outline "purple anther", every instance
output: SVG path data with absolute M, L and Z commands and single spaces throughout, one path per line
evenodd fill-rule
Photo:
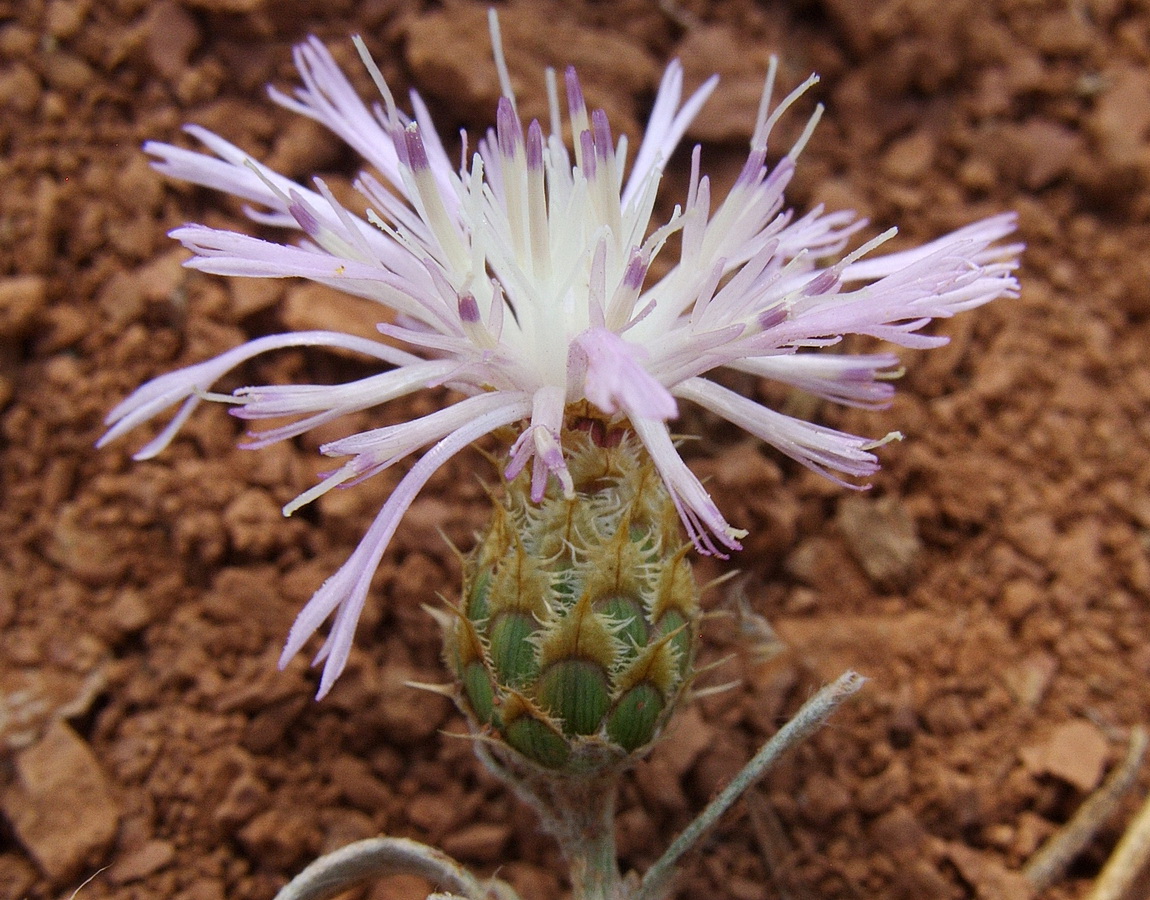
M 541 170 L 543 166 L 543 132 L 538 120 L 533 120 L 528 127 L 526 145 L 526 160 L 529 169 L 535 171 Z
M 823 271 L 810 280 L 804 287 L 802 292 L 805 297 L 812 297 L 828 293 L 838 285 L 840 278 L 840 273 L 835 267 Z
M 640 290 L 645 280 L 648 268 L 648 261 L 639 249 L 634 250 L 624 273 L 623 283 L 626 288 L 636 292 Z
M 565 73 L 565 80 L 570 116 L 573 121 L 586 116 L 586 106 L 583 91 L 574 67 L 568 67 Z
M 597 168 L 596 164 L 594 142 L 592 134 L 589 130 L 584 130 L 578 137 L 582 154 L 582 163 L 584 175 L 589 181 L 595 178 Z
M 409 168 L 416 173 L 429 170 L 430 165 L 417 123 L 412 122 L 404 130 L 404 145 L 407 157 L 406 161 Z
M 518 148 L 522 143 L 522 129 L 511 102 L 507 97 L 500 97 L 498 102 L 496 119 L 498 144 L 501 154 L 506 158 L 514 158 Z
M 605 160 L 613 153 L 613 145 L 611 131 L 605 110 L 597 109 L 592 112 L 591 119 L 592 129 L 594 136 L 594 144 L 599 158 Z
M 775 306 L 759 314 L 758 319 L 758 324 L 763 331 L 767 331 L 783 323 L 787 319 L 788 315 L 787 310 L 781 306 Z
M 320 230 L 319 222 L 315 215 L 309 210 L 297 192 L 292 191 L 290 195 L 291 201 L 288 206 L 288 210 L 302 230 L 308 235 L 314 237 Z
M 480 322 L 480 311 L 476 300 L 473 294 L 468 291 L 458 296 L 458 311 L 461 321 L 468 324 L 474 324 Z
M 761 179 L 766 159 L 766 149 L 752 149 L 735 183 L 735 187 L 745 187 L 755 184 Z

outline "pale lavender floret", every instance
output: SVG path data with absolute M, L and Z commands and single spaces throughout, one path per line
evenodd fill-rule
M 232 415 L 244 420 L 293 417 L 300 417 L 288 424 L 272 428 L 249 432 L 242 446 L 247 449 L 256 449 L 300 435 L 321 425 L 350 414 L 372 408 L 424 388 L 450 375 L 459 366 L 451 360 L 436 360 L 411 363 L 383 373 L 343 385 L 277 385 L 239 388 L 232 394 L 237 405 L 229 409 Z
M 879 468 L 878 459 L 866 449 L 875 442 L 784 415 L 703 378 L 692 378 L 675 387 L 676 396 L 698 403 L 751 434 L 770 444 L 801 464 L 845 486 L 857 488 L 866 487 L 846 481 L 835 472 L 855 478 L 864 478 L 874 474 Z
M 645 348 L 629 343 L 604 327 L 594 327 L 577 336 L 572 342 L 572 354 L 579 360 L 571 370 L 577 380 L 581 373 L 583 381 L 583 395 L 600 409 L 608 413 L 624 412 L 631 419 L 639 418 L 660 421 L 675 418 L 678 410 L 670 393 L 644 369 L 642 362 L 648 355 Z
M 521 399 L 502 406 L 468 422 L 436 443 L 409 470 L 388 498 L 365 535 L 346 563 L 327 580 L 305 606 L 293 624 L 279 662 L 282 669 L 334 611 L 336 615 L 328 636 L 313 663 L 324 663 L 318 695 L 322 697 L 328 693 L 346 664 L 358 618 L 380 560 L 402 517 L 431 476 L 454 455 L 483 436 L 523 418 L 529 412 L 529 401 Z
M 266 337 L 148 383 L 111 411 L 103 444 L 176 405 L 176 415 L 137 455 L 152 456 L 164 448 L 202 399 L 228 400 L 236 417 L 249 421 L 286 417 L 293 421 L 249 434 L 246 447 L 264 446 L 428 387 L 447 385 L 465 396 L 451 406 L 411 422 L 354 434 L 324 445 L 323 453 L 351 458 L 285 507 L 286 514 L 335 487 L 353 484 L 431 446 L 404 475 L 347 563 L 320 588 L 293 626 L 281 663 L 288 661 L 329 617 L 335 616 L 317 662 L 325 662 L 319 695 L 326 694 L 344 666 L 372 575 L 404 512 L 434 472 L 467 444 L 505 425 L 521 425 L 504 475 L 512 479 L 531 465 L 531 497 L 539 502 L 554 478 L 567 497 L 575 494 L 561 444 L 568 405 L 586 400 L 605 415 L 625 418 L 646 447 L 697 549 L 720 556 L 739 548 L 743 532 L 731 526 L 675 448 L 667 423 L 679 413 L 676 398 L 707 408 L 817 472 L 855 487 L 878 469 L 874 441 L 785 416 L 703 377 L 722 366 L 770 379 L 842 404 L 875 409 L 890 403 L 898 358 L 889 353 L 842 355 L 824 352 L 850 334 L 870 335 L 907 347 L 937 347 L 945 337 L 922 333 L 927 323 L 1018 292 L 1013 274 L 1021 245 L 999 243 L 1015 229 L 1014 216 L 993 216 L 919 248 L 883 255 L 873 253 L 892 231 L 841 257 L 865 221 L 818 207 L 796 219 L 783 194 L 822 108 L 817 108 L 795 145 L 773 167 L 767 165 L 767 140 L 780 115 L 814 82 L 810 79 L 773 107 L 774 63 L 768 72 L 747 159 L 730 192 L 715 205 L 697 146 L 692 154 L 687 198 L 659 228 L 651 220 L 663 167 L 717 82 L 714 77 L 682 102 L 683 70 L 676 60 L 667 67 L 630 173 L 623 179 L 624 138 L 615 147 L 606 114 L 591 110 L 573 68 L 563 79 L 575 161 L 562 140 L 558 92 L 552 92 L 549 133 L 536 120 L 522 127 L 509 86 L 476 153 L 454 171 L 423 100 L 411 94 L 412 117 L 400 112 L 378 70 L 358 45 L 384 101 L 368 108 L 321 42 L 312 37 L 294 51 L 303 84 L 291 96 L 272 90 L 275 101 L 330 128 L 374 166 L 354 183 L 371 207 L 366 221 L 345 209 L 319 179 L 304 188 L 248 158 L 242 150 L 200 127 L 187 128 L 209 154 L 151 142 L 145 146 L 159 172 L 245 198 L 249 219 L 304 235 L 298 247 L 192 224 L 172 232 L 195 254 L 187 265 L 207 273 L 252 277 L 302 277 L 375 301 L 386 309 L 378 330 L 410 349 L 326 331 Z M 260 353 L 288 346 L 324 346 L 360 352 L 396 368 L 346 385 L 247 386 L 224 399 L 207 392 L 225 373 Z M 676 234 L 680 248 L 677 264 L 652 281 L 652 262 Z
M 824 353 L 782 353 L 730 363 L 730 368 L 775 380 L 843 405 L 877 409 L 888 406 L 895 392 L 894 386 L 889 379 L 897 374 L 898 357 L 893 354 L 847 355 Z
M 689 125 L 695 118 L 719 82 L 718 76 L 712 74 L 680 108 L 683 74 L 682 64 L 674 59 L 668 66 L 661 81 L 641 143 L 636 155 L 632 170 L 621 195 L 621 204 L 626 209 L 641 190 L 644 179 L 661 174 L 664 165 L 680 142 Z
M 842 276 L 836 269 L 832 268 L 824 271 L 809 280 L 802 288 L 802 294 L 807 297 L 813 297 L 828 294 L 834 292 L 842 282 Z M 767 325 L 763 324 L 764 330 Z M 764 321 L 760 318 L 760 322 Z
M 1025 247 L 1020 243 L 1001 245 L 995 243 L 1015 232 L 1017 225 L 1017 215 L 1013 213 L 1002 213 L 963 227 L 947 235 L 912 249 L 855 261 L 846 267 L 843 276 L 845 281 L 868 281 L 888 275 L 936 253 L 940 250 L 968 242 L 980 248 L 967 260 L 973 265 L 987 265 L 997 262 L 1008 263 L 1009 267 L 1001 272 L 1013 271 L 1018 256 Z
M 369 109 L 326 48 L 317 38 L 312 37 L 293 50 L 294 59 L 304 85 L 289 96 L 273 88 L 269 88 L 270 97 L 281 106 L 312 119 L 330 129 L 393 183 L 399 183 L 399 157 L 396 145 L 396 135 L 403 130 L 408 120 L 399 114 L 392 102 L 387 114 L 374 113 Z
M 312 331 L 268 336 L 251 341 L 205 362 L 160 376 L 145 384 L 111 410 L 104 420 L 109 429 L 96 444 L 100 448 L 178 403 L 183 405 L 176 418 L 154 439 L 133 456 L 139 460 L 152 458 L 168 445 L 181 425 L 206 392 L 229 371 L 261 353 L 288 347 L 315 346 L 351 350 L 393 365 L 403 366 L 419 361 L 417 357 L 379 342 L 335 332 Z
M 543 498 L 549 476 L 554 475 L 560 483 L 567 497 L 575 496 L 572 478 L 567 468 L 560 440 L 566 404 L 564 391 L 557 387 L 545 387 L 536 391 L 532 399 L 532 411 L 530 424 L 517 439 L 509 451 L 510 462 L 504 473 L 508 481 L 516 478 L 530 460 L 534 458 L 531 495 L 534 502 L 540 502 Z
M 747 534 L 744 530 L 734 528 L 727 522 L 697 477 L 686 465 L 675 448 L 667 428 L 656 420 L 637 418 L 631 424 L 652 457 L 653 462 L 671 497 L 691 540 L 701 552 L 726 559 L 726 551 L 743 549 L 739 539 Z
M 144 149 L 156 158 L 152 166 L 170 177 L 231 193 L 273 209 L 270 213 L 247 209 L 247 216 L 261 223 L 298 229 L 299 224 L 289 210 L 290 202 L 306 203 L 309 211 L 315 216 L 321 229 L 343 239 L 347 246 L 367 244 L 371 256 L 407 282 L 412 296 L 424 293 L 427 287 L 426 273 L 418 260 L 378 229 L 346 212 L 336 216 L 322 195 L 302 187 L 253 161 L 240 149 L 198 126 L 187 126 L 186 130 L 219 156 L 219 159 L 165 144 L 148 142 Z M 427 231 L 423 225 L 415 232 L 417 239 Z M 192 226 L 203 231 L 187 233 L 196 234 L 213 230 L 201 226 Z M 347 232 L 348 224 L 356 231 L 354 235 Z
M 780 304 L 761 311 L 757 316 L 756 323 L 760 331 L 767 332 L 786 321 L 788 314 L 786 307 Z
M 422 447 L 442 439 L 464 427 L 469 422 L 482 419 L 488 414 L 508 407 L 521 405 L 523 397 L 515 393 L 493 392 L 473 396 L 430 414 L 404 423 L 362 432 L 322 445 L 319 452 L 327 456 L 352 456 L 350 460 L 334 472 L 328 473 L 322 481 L 300 495 L 285 507 L 285 514 L 290 514 L 336 486 L 352 486 L 390 467 Z

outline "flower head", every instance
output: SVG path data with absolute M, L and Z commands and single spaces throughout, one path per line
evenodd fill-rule
M 325 694 L 345 664 L 370 579 L 402 516 L 432 474 L 463 447 L 504 426 L 520 425 L 506 474 L 510 479 L 531 466 L 531 497 L 538 503 L 553 478 L 568 497 L 574 489 L 564 449 L 565 413 L 585 400 L 608 421 L 626 422 L 644 445 L 697 549 L 708 554 L 737 549 L 743 532 L 730 525 L 678 454 L 668 428 L 682 399 L 705 407 L 809 467 L 835 478 L 864 478 L 878 469 L 873 442 L 778 413 L 705 377 L 723 367 L 767 377 L 840 403 L 877 409 L 890 402 L 895 355 L 819 353 L 848 334 L 870 335 L 904 347 L 936 347 L 946 339 L 921 333 L 926 323 L 1014 293 L 1017 245 L 999 243 L 1015 228 L 1013 215 L 993 216 L 912 251 L 873 256 L 892 230 L 842 257 L 850 238 L 865 224 L 847 212 L 792 214 L 783 194 L 821 109 L 817 109 L 797 143 L 773 166 L 767 164 L 768 138 L 777 119 L 812 82 L 772 106 L 775 66 L 769 70 L 746 164 L 727 197 L 715 201 L 695 147 L 687 196 L 666 222 L 651 222 L 663 167 L 717 82 L 711 79 L 683 101 L 683 67 L 672 61 L 663 76 L 643 139 L 627 172 L 627 139 L 614 137 L 602 110 L 588 111 L 575 71 L 565 72 L 565 104 L 574 146 L 564 145 L 557 79 L 549 77 L 550 123 L 520 122 L 496 33 L 496 61 L 503 87 L 494 122 L 459 170 L 452 165 L 418 94 L 411 94 L 412 115 L 401 113 L 379 71 L 357 43 L 383 99 L 370 107 L 362 101 L 323 45 L 314 37 L 294 50 L 303 85 L 290 96 L 271 90 L 273 100 L 328 127 L 359 152 L 369 166 L 355 183 L 370 210 L 361 218 L 340 205 L 320 178 L 307 188 L 281 176 L 205 128 L 187 126 L 209 155 L 158 142 L 145 145 L 159 172 L 245 198 L 253 221 L 299 233 L 296 244 L 283 244 L 196 224 L 171 233 L 195 254 L 186 265 L 208 273 L 252 277 L 303 277 L 378 302 L 385 343 L 336 332 L 312 331 L 267 336 L 147 383 L 110 412 L 104 444 L 176 404 L 179 411 L 136 458 L 159 454 L 221 375 L 259 354 L 291 345 L 351 350 L 383 364 L 381 373 L 343 385 L 245 386 L 226 398 L 238 418 L 292 420 L 249 436 L 253 448 L 293 437 L 321 424 L 433 386 L 448 385 L 462 395 L 457 403 L 413 421 L 358 433 L 325 444 L 320 452 L 347 461 L 285 508 L 286 515 L 336 486 L 354 484 L 428 447 L 394 489 L 349 561 L 323 585 L 296 620 L 282 658 L 286 663 L 326 619 L 335 617 L 317 661 L 326 661 L 320 691 Z M 652 278 L 650 265 L 674 234 L 680 249 L 665 276 Z

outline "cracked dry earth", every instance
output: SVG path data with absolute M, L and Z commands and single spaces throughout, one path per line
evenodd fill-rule
M 721 425 L 688 412 L 682 430 L 707 435 L 689 453 L 731 521 L 751 531 L 739 565 L 750 606 L 775 626 L 782 649 L 772 656 L 730 616 L 707 623 L 705 659 L 723 661 L 709 679 L 737 687 L 697 702 L 626 783 L 618 824 L 624 865 L 642 869 L 816 686 L 855 666 L 872 681 L 829 727 L 785 761 L 685 864 L 681 898 L 1010 900 L 1083 898 L 1148 784 L 1146 776 L 1055 885 L 1033 893 L 1020 869 L 1122 759 L 1129 733 L 1150 711 L 1150 361 L 1150 6 L 1131 0 L 843 0 L 518 1 L 499 4 L 510 62 L 527 114 L 542 101 L 540 67 L 573 63 L 616 127 L 635 136 L 664 62 L 680 55 L 693 83 L 718 70 L 724 84 L 689 134 L 719 184 L 738 172 L 769 54 L 779 54 L 786 88 L 817 69 L 828 114 L 801 162 L 791 202 L 853 208 L 916 243 L 995 211 L 1017 209 L 1025 242 L 1022 296 L 942 324 L 946 349 L 904 355 L 908 370 L 891 410 L 862 415 L 783 395 L 776 399 L 825 423 L 877 436 L 899 428 L 908 440 L 881 450 L 885 468 L 866 494 L 829 485 Z M 139 435 L 96 453 L 103 414 L 141 380 L 268 332 L 319 325 L 374 334 L 365 305 L 305 284 L 231 281 L 189 273 L 165 231 L 185 221 L 238 225 L 239 206 L 152 174 L 139 148 L 145 138 L 176 140 L 182 122 L 204 123 L 294 178 L 318 172 L 342 190 L 356 163 L 332 138 L 267 102 L 265 83 L 292 84 L 290 45 L 313 32 L 332 44 L 367 94 L 347 36 L 361 31 L 394 88 L 421 90 L 445 130 L 486 125 L 498 92 L 479 3 L 407 0 L 0 0 L 0 714 L 0 898 L 65 898 L 86 879 L 82 900 L 266 900 L 317 853 L 382 832 L 436 843 L 482 874 L 498 870 L 530 900 L 552 900 L 566 891 L 555 847 L 471 758 L 458 713 L 404 683 L 443 680 L 435 625 L 421 607 L 459 583 L 459 565 L 439 531 L 465 549 L 484 518 L 486 464 L 477 452 L 452 461 L 415 504 L 378 572 L 348 671 L 325 702 L 313 703 L 316 676 L 298 660 L 280 674 L 274 664 L 293 614 L 350 550 L 397 476 L 390 472 L 285 521 L 278 509 L 313 480 L 319 434 L 256 453 L 235 450 L 236 424 L 218 408 L 198 414 L 169 452 L 146 464 L 129 461 Z M 292 350 L 253 365 L 238 380 L 323 382 L 363 373 L 356 360 Z M 375 900 L 423 898 L 428 886 L 400 877 L 360 893 Z M 424 397 L 359 423 L 397 421 L 432 409 Z M 730 589 L 707 595 L 716 610 L 734 608 Z M 726 564 L 700 562 L 702 580 L 723 575 Z M 682 158 L 668 180 L 685 181 Z

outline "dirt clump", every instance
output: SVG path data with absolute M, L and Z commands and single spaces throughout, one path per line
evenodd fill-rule
M 734 524 L 751 532 L 740 566 L 754 610 L 773 624 L 786 650 L 766 661 L 730 617 L 709 623 L 704 658 L 738 688 L 700 700 L 626 784 L 619 819 L 625 865 L 642 868 L 817 685 L 855 666 L 872 681 L 829 727 L 785 761 L 685 864 L 679 896 L 765 900 L 774 896 L 1014 900 L 1027 896 L 1020 867 L 1121 758 L 1127 731 L 1150 710 L 1150 191 L 1150 12 L 1136 4 L 815 0 L 800 3 L 517 0 L 500 6 L 512 74 L 525 108 L 544 116 L 541 67 L 575 65 L 590 97 L 634 143 L 665 60 L 682 54 L 694 84 L 712 69 L 731 77 L 693 132 L 718 192 L 739 173 L 759 97 L 748 68 L 777 52 L 783 89 L 818 69 L 828 114 L 801 158 L 790 201 L 853 208 L 909 246 L 1003 209 L 1020 213 L 1023 295 L 940 324 L 947 348 L 903 354 L 907 372 L 891 409 L 878 413 L 810 406 L 816 421 L 876 437 L 899 430 L 870 493 L 851 494 L 707 421 L 690 459 Z M 466 548 L 486 515 L 482 457 L 467 453 L 445 466 L 412 509 L 378 570 L 347 670 L 325 702 L 313 703 L 317 676 L 298 658 L 280 673 L 275 662 L 296 611 L 351 550 L 398 477 L 390 471 L 285 522 L 278 509 L 314 481 L 323 434 L 253 453 L 237 449 L 238 424 L 220 408 L 200 410 L 162 457 L 133 463 L 140 435 L 95 451 L 107 410 L 147 378 L 291 326 L 375 330 L 360 304 L 308 286 L 211 278 L 188 270 L 165 232 L 189 220 L 242 228 L 240 204 L 156 176 L 139 149 L 145 139 L 179 141 L 182 123 L 202 123 L 296 178 L 315 172 L 344 193 L 357 164 L 338 143 L 268 102 L 264 84 L 293 85 L 290 47 L 313 32 L 330 44 L 365 97 L 373 91 L 347 37 L 362 32 L 398 97 L 419 88 L 446 135 L 491 121 L 498 91 L 479 2 L 264 0 L 30 0 L 9 5 L 0 24 L 0 435 L 0 896 L 38 900 L 66 896 L 91 874 L 84 900 L 267 900 L 316 854 L 382 832 L 434 842 L 540 900 L 562 896 L 562 863 L 531 817 L 475 763 L 454 709 L 404 685 L 445 680 L 436 625 L 420 607 L 460 582 L 459 562 L 439 532 Z M 232 383 L 330 382 L 364 374 L 360 361 L 293 349 L 251 365 Z M 1081 899 L 1119 834 L 1114 822 L 1086 850 L 1048 899 Z M 431 411 L 426 395 L 361 420 L 372 428 Z M 367 897 L 424 897 L 427 885 L 395 879 Z M 667 182 L 685 183 L 689 160 L 678 156 Z M 728 570 L 706 559 L 697 568 L 705 580 Z

